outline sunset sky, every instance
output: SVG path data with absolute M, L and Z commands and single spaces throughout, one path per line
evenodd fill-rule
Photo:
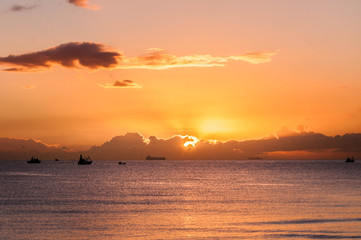
M 169 138 L 175 135 L 190 135 L 201 139 L 232 140 L 260 139 L 275 134 L 281 129 L 287 128 L 293 131 L 312 131 L 331 136 L 341 134 L 361 132 L 361 0 L 304 0 L 300 1 L 270 0 L 53 0 L 1 0 L 0 5 L 0 104 L 0 137 L 7 138 L 36 139 L 51 144 L 59 144 L 69 146 L 86 146 L 99 145 L 116 136 L 132 132 L 147 137 Z

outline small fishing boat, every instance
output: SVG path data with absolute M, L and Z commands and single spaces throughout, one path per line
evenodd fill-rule
M 355 162 L 354 157 L 349 158 L 348 156 L 345 162 Z
M 78 165 L 89 165 L 92 163 L 92 159 L 91 161 L 90 157 L 84 157 L 84 159 L 81 153 L 80 155 L 80 159 L 79 157 Z
M 123 162 L 119 161 L 118 164 L 121 165 L 125 165 L 126 163 L 127 162 Z
M 40 163 L 41 162 L 38 158 L 30 157 L 32 158 L 28 161 L 26 162 L 29 163 Z
M 166 158 L 164 157 L 153 157 L 149 155 L 146 157 L 146 160 L 166 160 Z

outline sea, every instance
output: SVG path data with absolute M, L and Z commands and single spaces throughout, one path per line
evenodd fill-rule
M 29 164 L 25 161 L 0 161 L 0 239 L 60 239 L 65 240 L 78 239 L 256 239 L 361 239 L 361 162 L 347 163 L 342 160 L 278 160 L 274 161 L 266 160 L 213 160 L 191 161 L 187 160 L 169 161 L 127 161 L 125 165 L 119 165 L 117 161 L 96 161 L 89 165 L 77 165 L 77 161 L 63 161 L 43 161 L 39 164 Z

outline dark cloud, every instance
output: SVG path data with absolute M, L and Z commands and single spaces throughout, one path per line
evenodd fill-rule
M 361 133 L 356 133 L 333 136 L 327 136 L 321 133 L 307 132 L 294 132 L 290 131 L 292 134 L 255 140 L 237 141 L 233 140 L 224 142 L 220 141 L 213 141 L 201 140 L 196 143 L 195 147 L 190 146 L 184 147 L 188 141 L 195 140 L 191 137 L 183 136 L 176 136 L 166 139 L 159 138 L 152 136 L 147 139 L 137 133 L 129 133 L 123 136 L 116 136 L 109 141 L 99 146 L 92 146 L 89 151 L 83 153 L 89 155 L 95 160 L 144 160 L 147 155 L 156 156 L 164 156 L 168 159 L 176 160 L 187 159 L 211 159 L 218 160 L 247 159 L 257 157 L 261 157 L 267 159 L 344 159 L 348 156 L 353 156 L 357 159 L 361 159 Z M 18 159 L 24 156 L 29 156 L 34 155 L 54 158 L 60 155 L 63 158 L 73 158 L 77 157 L 79 153 L 67 151 L 56 146 L 51 146 L 41 142 L 32 140 L 8 139 L 0 139 L 0 159 Z
M 18 72 L 27 71 L 25 69 L 21 68 L 7 68 L 9 69 L 5 69 L 1 71 L 14 72 Z
M 68 0 L 68 3 L 72 4 L 76 6 L 89 9 L 94 10 L 98 10 L 99 8 L 99 6 L 95 5 L 90 5 L 88 1 L 89 0 Z
M 123 80 L 122 82 L 118 81 L 116 81 L 113 85 L 113 86 L 120 87 L 125 87 L 130 85 L 133 84 L 133 81 L 129 80 Z
M 350 134 L 346 134 L 342 136 L 327 136 L 321 133 L 307 132 L 296 132 L 288 131 L 293 134 L 256 140 L 238 141 L 233 140 L 224 142 L 219 141 L 215 141 L 200 140 L 194 148 L 184 147 L 186 141 L 193 140 L 188 137 L 175 136 L 168 139 L 160 139 L 154 136 L 147 139 L 140 135 L 135 133 L 123 136 L 115 137 L 104 145 L 92 147 L 89 153 L 99 159 L 118 159 L 122 160 L 131 159 L 144 159 L 146 155 L 165 156 L 169 159 L 244 159 L 255 157 L 262 157 L 268 159 L 298 159 L 317 158 L 342 159 L 348 155 L 361 155 L 361 134 L 357 133 Z
M 0 138 L 0 160 L 29 160 L 33 156 L 38 158 L 41 160 L 52 160 L 56 158 L 63 159 L 75 159 L 78 153 L 74 153 L 66 150 L 66 148 L 53 145 L 50 145 L 40 141 L 32 139 L 3 138 Z
M 99 84 L 101 87 L 106 88 L 141 88 L 141 85 L 140 85 L 136 83 L 131 80 L 126 80 L 120 81 L 116 80 L 113 84 Z
M 82 66 L 92 69 L 116 67 L 123 56 L 120 52 L 113 50 L 103 44 L 86 42 L 69 42 L 71 43 L 62 44 L 58 46 L 41 51 L 19 55 L 10 55 L 7 57 L 0 57 L 0 64 L 16 66 L 17 67 L 4 70 L 6 71 L 17 71 L 32 70 L 42 68 L 49 68 L 53 65 L 57 64 L 68 68 L 72 68 Z
M 145 159 L 147 155 L 160 156 L 165 156 L 170 159 L 182 159 L 182 154 L 179 153 L 185 150 L 183 145 L 186 141 L 179 136 L 175 136 L 171 138 L 167 139 L 159 139 L 156 137 L 150 137 L 149 140 L 144 138 L 143 136 L 137 133 L 127 133 L 126 135 L 114 137 L 114 138 L 100 146 L 95 146 L 90 149 L 89 154 L 95 159 L 121 160 L 125 160 L 129 159 L 134 160 Z
M 9 10 L 13 12 L 17 12 L 29 10 L 34 9 L 37 5 L 26 6 L 17 4 L 16 4 L 12 6 L 11 6 Z

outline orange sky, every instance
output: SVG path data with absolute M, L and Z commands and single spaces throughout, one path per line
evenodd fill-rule
M 361 132 L 361 44 L 361 1 L 355 0 L 280 1 L 198 0 L 192 1 L 170 0 L 146 0 L 36 1 L 19 1 L 5 0 L 0 2 L 1 37 L 0 42 L 0 137 L 33 138 L 52 144 L 89 146 L 102 143 L 115 136 L 135 131 L 147 137 L 154 135 L 165 139 L 175 135 L 193 135 L 201 139 L 238 140 L 262 138 L 275 133 L 284 126 L 294 130 L 301 125 L 309 130 L 329 135 Z

